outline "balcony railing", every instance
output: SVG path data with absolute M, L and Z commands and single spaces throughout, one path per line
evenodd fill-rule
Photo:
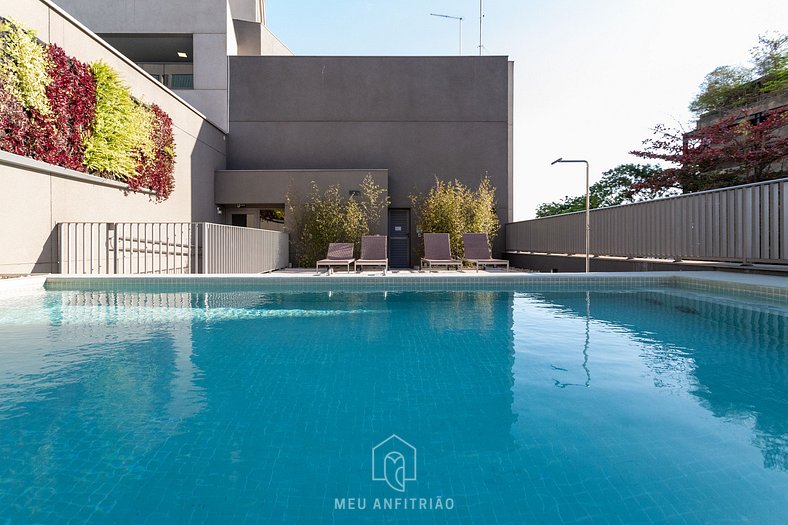
M 169 223 L 139 223 L 69 222 L 58 224 L 59 267 L 62 274 L 106 274 L 110 275 L 153 274 L 261 273 L 287 267 L 289 258 L 287 234 L 281 232 L 208 223 L 173 222 Z
M 590 251 L 591 255 L 665 259 L 788 264 L 788 178 L 765 182 L 592 210 L 590 216 Z M 584 229 L 584 211 L 507 224 L 505 228 L 507 251 L 558 254 L 580 254 L 585 252 Z

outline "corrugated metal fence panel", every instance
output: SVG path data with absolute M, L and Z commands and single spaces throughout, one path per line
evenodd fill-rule
M 289 258 L 288 234 L 280 232 L 207 223 L 58 223 L 60 273 L 77 274 L 182 274 L 205 273 L 260 273 L 287 267 Z
M 261 273 L 283 268 L 288 265 L 289 253 L 288 234 L 281 232 L 208 223 L 202 223 L 201 228 L 205 233 L 204 253 L 205 267 L 204 273 L 216 274 L 221 273 L 229 274 L 234 273 Z
M 788 263 L 788 178 L 765 182 L 594 210 L 590 213 L 590 251 L 593 255 L 742 262 Z M 585 211 L 513 223 L 505 225 L 507 251 L 579 255 L 585 252 L 584 228 Z

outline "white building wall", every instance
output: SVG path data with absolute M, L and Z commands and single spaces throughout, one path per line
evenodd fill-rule
M 264 11 L 264 0 L 228 0 L 229 5 L 233 19 L 259 23 L 264 23 L 263 15 Z

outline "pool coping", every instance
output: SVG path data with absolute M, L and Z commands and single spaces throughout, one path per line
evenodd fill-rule
M 478 272 L 390 273 L 384 276 L 380 273 L 318 275 L 301 272 L 278 272 L 266 274 L 159 275 L 100 276 L 94 275 L 48 275 L 0 280 L 0 297 L 40 292 L 44 288 L 49 289 L 94 288 L 148 284 L 160 287 L 214 284 L 228 286 L 265 284 L 265 289 L 280 288 L 284 291 L 321 291 L 339 288 L 344 291 L 405 290 L 438 290 L 442 289 L 481 290 L 488 288 L 498 290 L 511 286 L 557 287 L 566 288 L 584 284 L 594 286 L 673 286 L 737 296 L 756 296 L 788 302 L 788 277 L 713 271 L 675 272 L 655 272 L 564 273 L 560 274 L 508 272 Z

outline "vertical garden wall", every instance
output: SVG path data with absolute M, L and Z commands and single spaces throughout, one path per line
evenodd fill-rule
M 175 150 L 171 118 L 158 106 L 135 99 L 116 71 L 103 61 L 86 64 L 70 56 L 56 44 L 44 44 L 36 38 L 34 32 L 14 21 L 0 18 L 0 149 L 66 168 L 124 182 L 133 190 L 147 189 L 153 192 L 158 200 L 167 199 L 173 191 Z

